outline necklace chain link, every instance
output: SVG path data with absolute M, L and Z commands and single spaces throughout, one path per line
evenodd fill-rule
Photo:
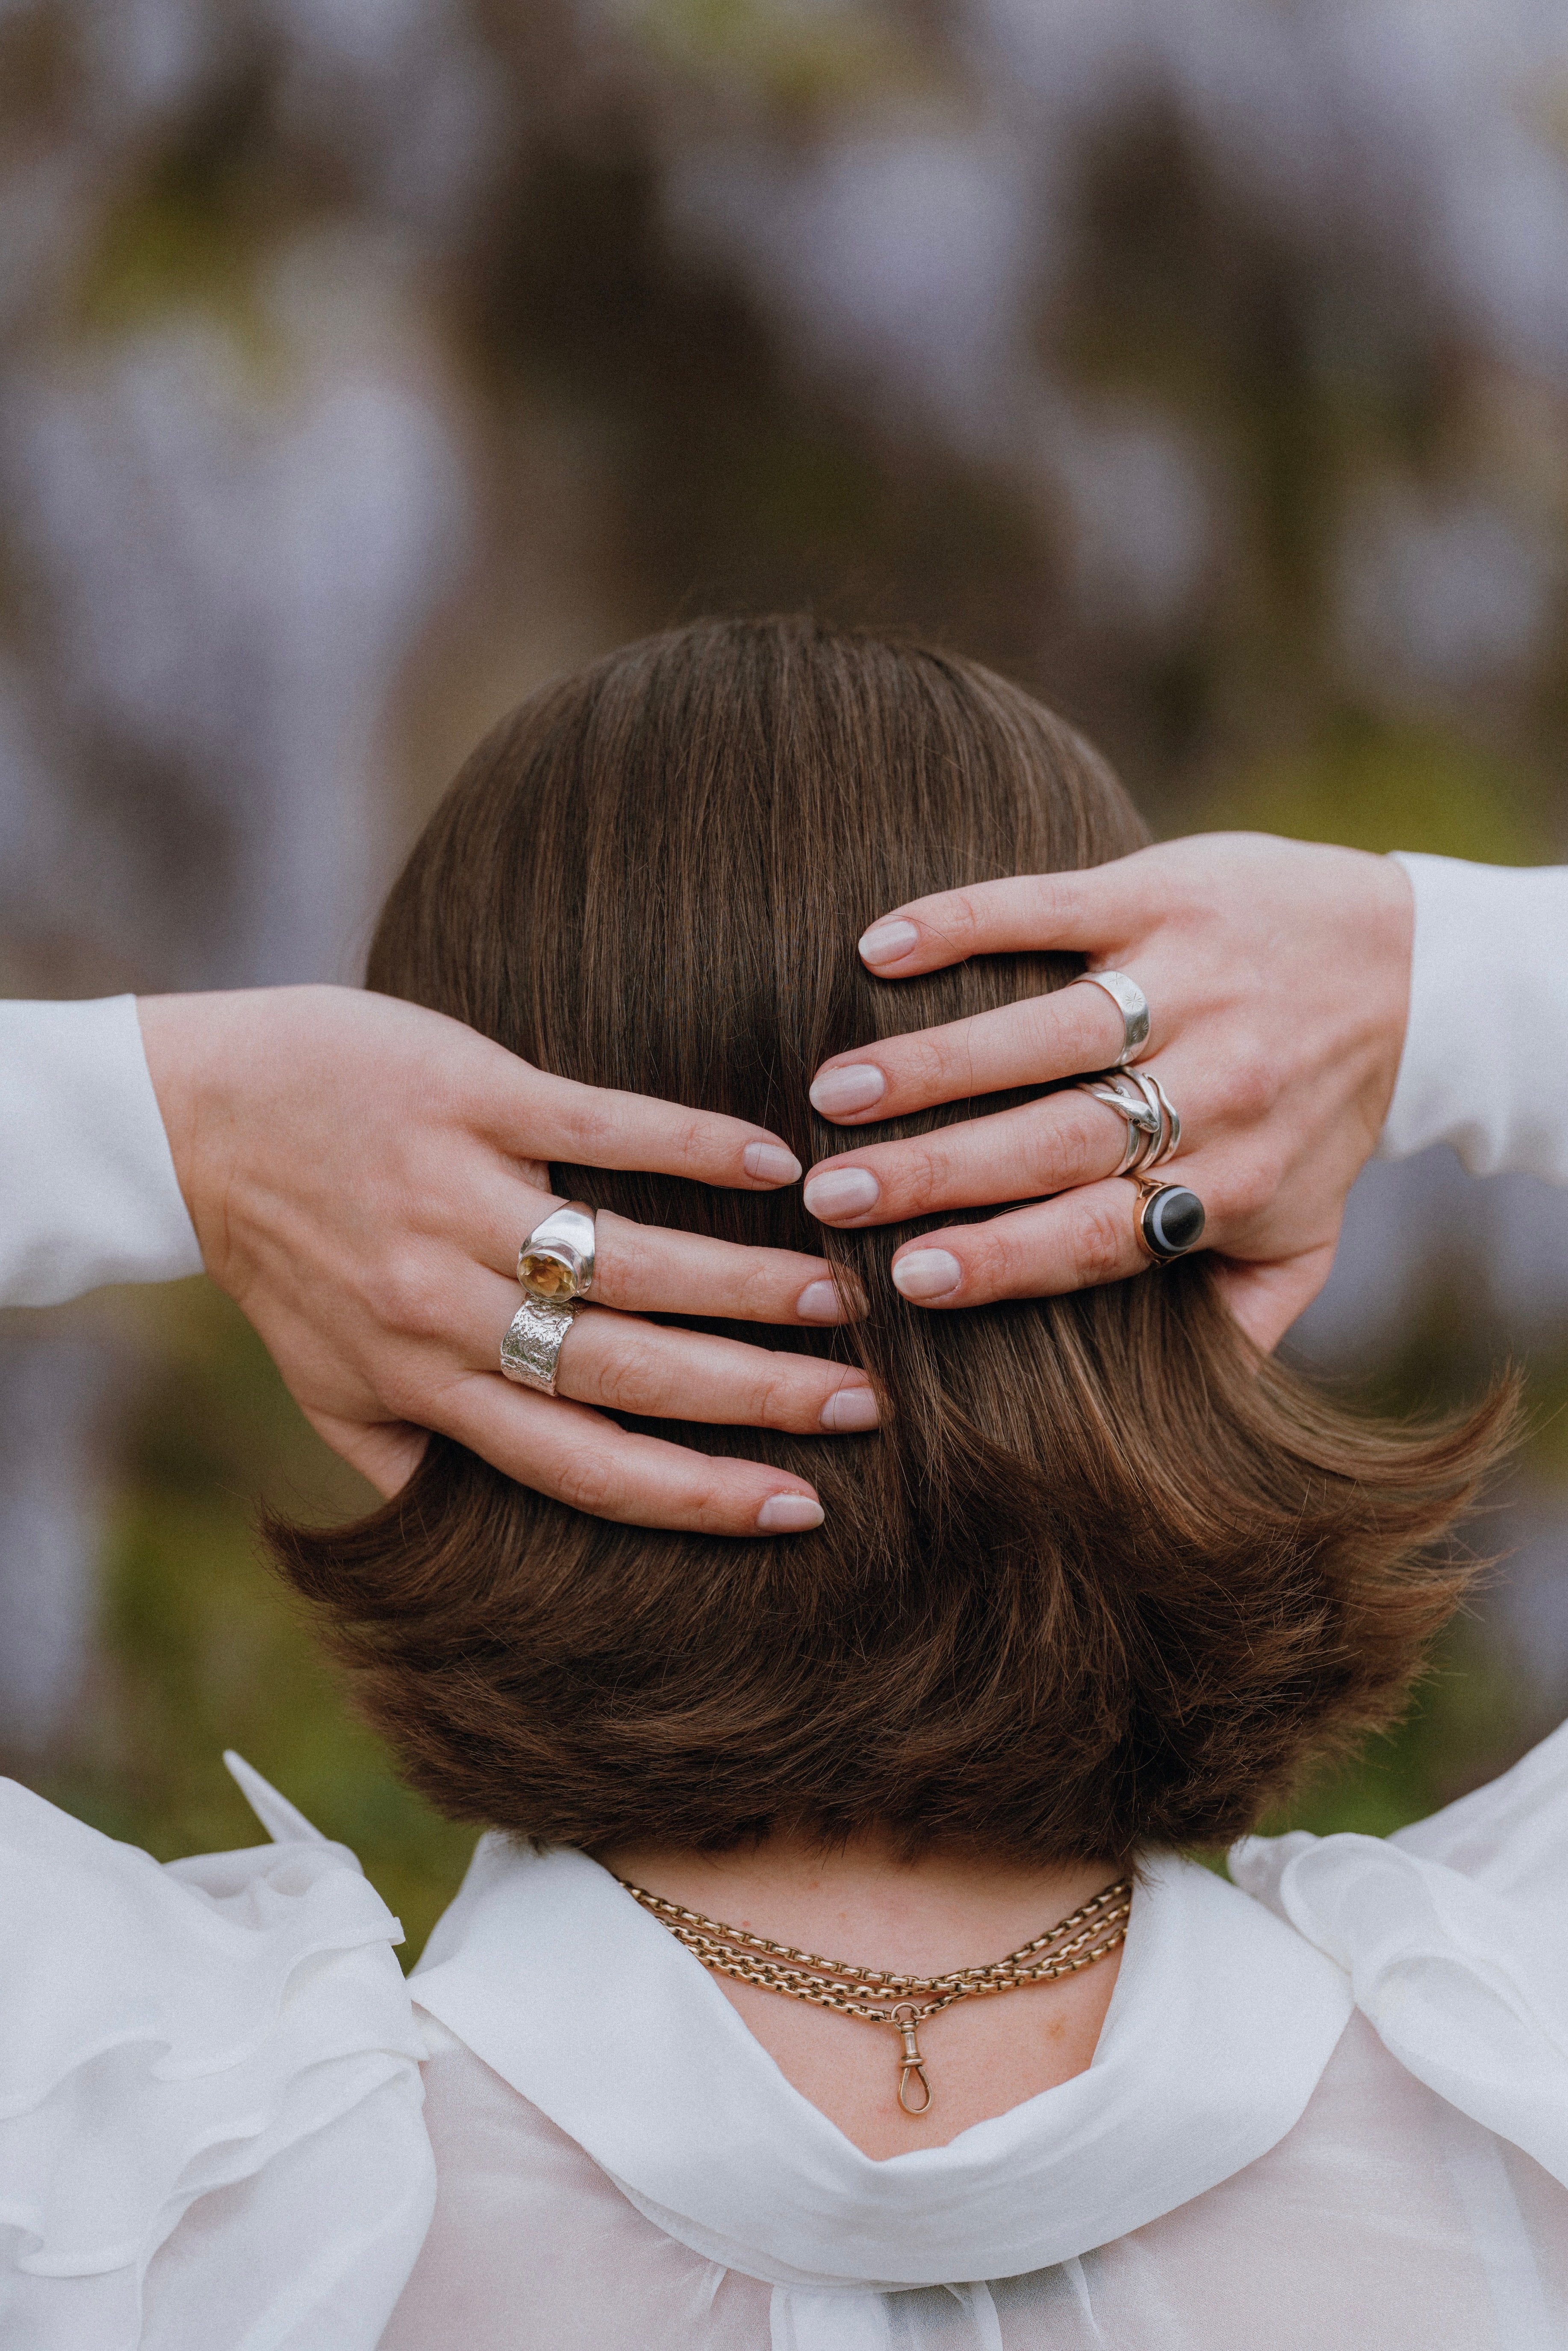
M 710 1971 L 862 2020 L 890 2026 L 903 2037 L 898 2103 L 911 2116 L 925 2112 L 933 2096 L 916 2037 L 916 2026 L 963 2000 L 1025 1988 L 1077 1972 L 1108 1955 L 1126 1938 L 1133 1883 L 1124 1876 L 1023 1946 L 994 1962 L 925 1978 L 825 1959 L 698 1914 L 624 1879 L 617 1882 Z M 919 2079 L 924 2103 L 913 2105 L 908 2095 L 912 2078 Z

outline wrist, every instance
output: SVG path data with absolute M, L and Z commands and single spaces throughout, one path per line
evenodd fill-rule
M 229 998 L 222 993 L 193 993 L 137 998 L 137 1011 L 148 1068 L 181 1193 L 210 1271 L 214 1162 L 217 1144 L 230 1123 L 221 1088 L 233 1059 L 218 1048 Z
M 1394 855 L 1367 857 L 1363 934 L 1369 950 L 1369 976 L 1372 982 L 1367 1010 L 1372 1030 L 1372 1072 L 1367 1092 L 1376 1127 L 1381 1128 L 1393 1097 L 1409 1024 L 1415 930 L 1415 894 L 1408 874 Z

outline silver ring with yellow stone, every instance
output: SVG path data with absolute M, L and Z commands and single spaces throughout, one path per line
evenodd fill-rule
M 561 1305 L 588 1296 L 593 1287 L 595 1255 L 595 1212 L 581 1201 L 573 1201 L 554 1211 L 530 1231 L 517 1255 L 517 1278 L 524 1291 L 548 1304 Z
M 518 1253 L 517 1270 L 524 1299 L 500 1344 L 500 1367 L 504 1375 L 518 1384 L 554 1396 L 559 1354 L 580 1301 L 591 1290 L 594 1275 L 595 1213 L 581 1202 L 570 1202 L 547 1217 L 529 1233 Z

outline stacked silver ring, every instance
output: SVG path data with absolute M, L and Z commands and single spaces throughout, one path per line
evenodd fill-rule
M 594 1212 L 582 1202 L 570 1202 L 547 1217 L 529 1233 L 518 1252 L 517 1276 L 525 1296 L 500 1344 L 500 1368 L 504 1375 L 516 1384 L 554 1396 L 559 1354 L 580 1305 L 593 1285 L 595 1248 Z
M 1126 1140 L 1123 1158 L 1112 1175 L 1145 1174 L 1167 1161 L 1177 1150 L 1181 1136 L 1181 1119 L 1158 1079 L 1147 1068 L 1117 1069 L 1097 1078 L 1081 1081 L 1077 1090 L 1118 1113 L 1126 1123 Z

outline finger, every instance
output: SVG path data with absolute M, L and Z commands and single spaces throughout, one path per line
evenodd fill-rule
M 865 1312 L 865 1301 L 852 1275 L 820 1258 L 796 1251 L 744 1246 L 683 1230 L 644 1226 L 605 1210 L 597 1217 L 593 1296 L 598 1302 L 622 1310 L 802 1327 L 830 1325 L 857 1319 Z M 528 1233 L 561 1203 L 559 1197 L 503 1179 L 473 1203 L 464 1217 L 465 1236 L 479 1261 L 504 1279 L 514 1275 L 517 1250 Z
M 1031 1198 L 1109 1176 L 1122 1161 L 1127 1128 L 1122 1116 L 1073 1087 L 1037 1102 L 895 1143 L 873 1145 L 816 1165 L 801 1195 L 808 1211 L 821 1222 L 842 1228 L 899 1221 L 959 1207 Z
M 642 1226 L 606 1212 L 599 1217 L 594 1296 L 603 1304 L 623 1310 L 788 1325 L 821 1325 L 855 1320 L 865 1311 L 865 1301 L 852 1277 L 830 1266 L 826 1259 L 792 1251 L 743 1246 L 675 1229 Z
M 895 1286 L 913 1304 L 939 1309 L 977 1306 L 1004 1299 L 1060 1294 L 1121 1280 L 1150 1269 L 1153 1261 L 1138 1243 L 1134 1224 L 1139 1196 L 1124 1178 L 1087 1186 L 1055 1200 L 1035 1203 L 982 1223 L 953 1227 L 921 1237 L 895 1253 L 891 1269 Z
M 626 1524 L 737 1537 L 777 1535 L 807 1531 L 822 1522 L 822 1509 L 808 1481 L 760 1463 L 706 1456 L 639 1433 L 627 1432 L 581 1405 L 527 1392 L 489 1373 L 472 1374 L 452 1389 L 440 1423 L 445 1433 L 517 1482 L 590 1515 Z
M 1103 987 L 1081 982 L 1060 991 L 836 1056 L 820 1069 L 810 1089 L 810 1100 L 821 1115 L 841 1124 L 894 1118 L 933 1104 L 1043 1083 L 1081 1071 L 1105 1069 L 1122 1050 L 1125 1032 L 1122 1014 Z
M 513 1114 L 502 1121 L 494 1102 L 486 1099 L 481 1112 L 485 1130 L 515 1155 L 603 1168 L 653 1170 L 731 1188 L 770 1189 L 800 1180 L 800 1162 L 779 1137 L 753 1123 L 629 1092 L 594 1088 L 529 1068 Z
M 632 1416 L 770 1428 L 809 1435 L 864 1432 L 877 1426 L 877 1398 L 863 1371 L 817 1358 L 769 1351 L 718 1337 L 642 1322 L 634 1317 L 590 1307 L 579 1313 L 562 1346 L 556 1374 L 559 1393 L 580 1402 Z
M 862 959 L 878 977 L 902 977 L 951 965 L 978 954 L 1061 949 L 1092 953 L 1124 935 L 1137 918 L 1142 876 L 1134 873 L 1135 855 L 1106 865 L 1052 874 L 1009 877 L 917 899 L 877 919 L 858 942 Z

